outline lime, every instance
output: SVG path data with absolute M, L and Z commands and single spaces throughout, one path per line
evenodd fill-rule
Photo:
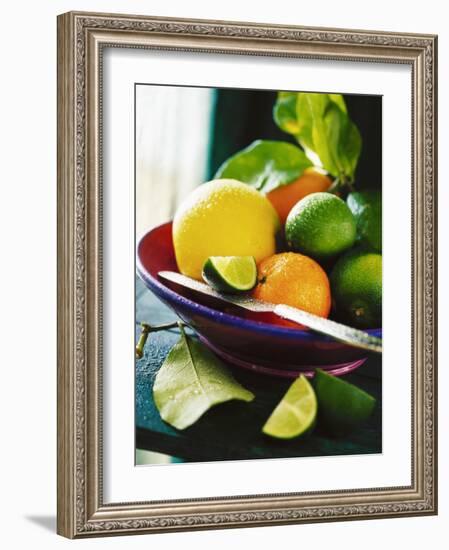
M 366 328 L 376 328 L 382 325 L 382 255 L 359 247 L 347 253 L 338 260 L 331 273 L 330 278 L 332 294 L 338 315 L 357 327 Z
M 253 256 L 257 262 L 275 253 L 275 237 L 280 225 L 275 209 L 264 195 L 250 186 L 235 180 L 223 179 L 201 184 L 185 199 L 176 212 L 172 227 L 174 249 L 178 267 L 181 273 L 201 281 L 203 264 L 211 256 Z
M 347 204 L 356 219 L 357 229 L 357 242 L 373 249 L 381 253 L 382 247 L 382 203 L 381 192 L 374 190 L 366 190 L 368 191 L 354 192 L 350 193 L 347 198 Z
M 348 382 L 327 373 L 320 369 L 316 369 L 316 373 L 314 379 L 314 385 L 318 402 L 320 419 L 335 433 L 339 433 L 346 432 L 356 427 L 362 423 L 372 414 L 376 401 L 377 400 L 363 390 Z
M 257 268 L 255 260 L 252 256 L 214 256 L 208 258 L 203 267 L 202 277 L 211 286 L 217 290 L 223 292 L 235 292 L 251 290 L 257 284 Z
M 292 249 L 319 260 L 325 260 L 343 252 L 348 249 L 354 244 L 356 236 L 356 222 L 349 208 L 343 200 L 333 194 L 325 192 L 318 192 L 309 195 L 299 201 L 292 209 L 287 218 L 285 229 L 287 242 Z
M 262 429 L 265 434 L 276 438 L 285 439 L 290 439 L 301 435 L 313 428 L 316 419 L 317 411 L 317 401 L 314 390 L 304 375 L 302 375 L 294 381 L 282 399 L 276 407 L 266 422 Z

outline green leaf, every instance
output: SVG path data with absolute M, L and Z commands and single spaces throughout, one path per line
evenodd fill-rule
M 315 165 L 319 165 L 335 177 L 353 182 L 362 144 L 360 134 L 356 126 L 349 117 L 343 95 L 339 94 L 280 92 L 274 107 L 274 120 L 281 129 L 289 133 L 294 133 L 296 138 L 308 157 Z M 296 97 L 296 107 L 294 112 L 295 95 Z
M 333 109 L 327 94 L 304 94 L 307 100 L 303 102 L 305 109 L 310 111 L 310 116 L 307 112 L 307 120 L 311 120 L 311 128 L 307 135 L 311 134 L 312 142 L 309 147 L 313 151 L 318 155 L 323 167 L 330 173 L 335 176 L 339 176 L 341 172 L 336 154 L 336 145 L 338 145 L 338 130 L 334 125 L 329 115 L 338 108 Z M 298 118 L 304 117 L 303 110 L 298 113 Z
M 380 190 L 366 190 L 359 192 L 353 192 L 349 194 L 346 200 L 348 206 L 356 219 L 357 227 L 357 240 L 362 245 L 380 252 L 382 251 L 382 196 Z
M 266 193 L 282 185 L 288 184 L 300 177 L 306 168 L 313 165 L 300 148 L 287 142 L 258 140 L 225 161 L 216 173 L 215 178 L 227 178 L 236 179 Z
M 284 131 L 291 134 L 296 135 L 299 129 L 296 114 L 296 104 L 297 96 L 296 92 L 278 92 L 278 97 L 273 109 L 273 117 L 276 124 Z
M 335 103 L 341 110 L 343 112 L 347 115 L 347 109 L 343 96 L 340 94 L 328 94 L 329 99 Z
M 214 405 L 235 399 L 248 402 L 254 400 L 254 395 L 239 384 L 222 362 L 203 345 L 197 341 L 187 336 L 181 327 L 181 338 L 170 351 L 156 377 L 153 388 L 154 400 L 156 405 L 163 420 L 178 429 L 182 430 L 193 424 L 208 410 Z
M 353 181 L 362 146 L 362 141 L 360 133 L 356 125 L 348 118 L 346 122 L 345 133 L 345 137 L 342 141 L 343 145 L 340 146 L 340 155 L 344 164 L 344 169 L 350 176 Z
M 296 114 L 298 127 L 298 131 L 296 137 L 300 143 L 308 149 L 313 149 L 314 145 L 312 134 L 313 126 L 313 114 L 308 97 L 310 94 L 301 93 L 303 94 L 296 94 L 297 98 L 296 105 Z

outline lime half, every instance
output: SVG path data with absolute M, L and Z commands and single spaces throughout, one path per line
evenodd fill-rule
M 325 372 L 317 368 L 314 380 L 314 385 L 319 406 L 320 418 L 330 429 L 336 433 L 346 432 L 356 427 L 365 421 L 372 413 L 376 402 L 375 398 L 352 384 Z
M 257 284 L 257 268 L 255 260 L 252 256 L 212 256 L 207 259 L 203 267 L 202 275 L 204 280 L 211 286 L 218 291 L 231 293 L 247 291 L 252 289 Z
M 304 375 L 302 375 L 294 381 L 265 424 L 262 429 L 263 433 L 276 438 L 285 439 L 289 439 L 297 437 L 307 432 L 314 426 L 317 413 L 317 401 L 314 390 Z

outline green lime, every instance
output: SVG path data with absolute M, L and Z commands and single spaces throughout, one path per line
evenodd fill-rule
M 382 252 L 382 200 L 380 191 L 372 190 L 356 192 L 350 193 L 347 198 L 347 204 L 356 219 L 357 227 L 357 242 L 373 249 L 378 252 Z
M 276 438 L 285 439 L 290 439 L 301 435 L 313 428 L 316 419 L 317 411 L 317 401 L 314 390 L 304 375 L 302 375 L 294 381 L 282 399 L 276 407 L 266 422 L 262 429 L 265 434 Z
M 255 260 L 252 256 L 210 256 L 204 264 L 202 274 L 204 280 L 211 286 L 218 291 L 231 293 L 247 291 L 252 289 L 257 284 L 257 268 Z
M 346 319 L 355 326 L 363 328 L 376 328 L 382 326 L 382 255 L 362 248 L 356 248 L 347 253 L 338 260 L 333 269 L 330 276 L 332 295 L 337 311 L 337 315 Z
M 320 420 L 335 433 L 342 433 L 353 429 L 364 422 L 372 413 L 377 400 L 363 390 L 348 382 L 327 373 L 320 369 L 316 369 L 316 373 L 314 379 L 314 385 L 318 403 Z
M 356 237 L 356 222 L 347 204 L 340 198 L 330 193 L 324 192 L 318 192 L 309 195 L 299 201 L 292 209 L 287 218 L 285 229 L 287 242 L 292 249 L 318 260 L 325 260 L 341 253 L 348 249 L 354 244 Z

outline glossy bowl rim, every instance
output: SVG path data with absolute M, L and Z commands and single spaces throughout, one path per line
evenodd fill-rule
M 312 341 L 335 342 L 333 338 L 311 331 L 279 326 L 261 321 L 254 321 L 219 311 L 191 300 L 172 290 L 150 274 L 143 265 L 140 258 L 140 249 L 143 242 L 149 235 L 164 226 L 173 222 L 166 222 L 147 231 L 139 240 L 136 251 L 136 269 L 137 273 L 147 287 L 157 289 L 157 291 L 171 303 L 181 303 L 183 307 L 195 314 L 199 314 L 211 320 L 244 330 L 251 330 L 289 339 Z M 375 328 L 363 330 L 368 334 L 382 338 L 382 328 Z M 341 345 L 349 345 L 347 344 L 341 343 Z

